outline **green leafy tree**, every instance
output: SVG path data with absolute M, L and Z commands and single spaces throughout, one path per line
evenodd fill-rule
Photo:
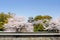
M 36 32 L 44 30 L 44 29 L 43 25 L 47 23 L 45 22 L 49 22 L 47 20 L 53 19 L 52 18 L 52 17 L 47 15 L 41 16 L 43 15 L 37 15 L 39 16 L 35 16 L 34 20 L 36 21 L 40 20 L 44 20 L 43 21 L 44 24 L 39 23 L 41 24 L 35 24 L 34 27 L 34 31 Z M 48 26 L 47 24 L 46 26 Z
M 37 20 L 35 21 L 40 20 L 48 19 L 48 20 L 52 19 L 52 17 L 47 15 L 43 16 L 39 15 L 37 16 L 35 16 L 34 20 Z
M 42 24 L 36 24 L 38 25 L 34 25 L 34 32 L 43 31 L 44 28 Z
M 5 28 L 2 26 L 6 23 L 8 23 L 8 18 L 13 17 L 9 14 L 11 13 L 6 14 L 3 12 L 1 12 L 0 15 L 0 31 L 1 31 Z

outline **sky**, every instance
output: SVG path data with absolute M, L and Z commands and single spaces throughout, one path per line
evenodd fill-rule
M 48 15 L 53 17 L 54 18 L 60 17 L 60 0 L 0 0 L 0 12 L 5 12 L 5 13 L 9 12 L 14 13 L 19 16 L 32 17 L 34 17 L 38 15 Z

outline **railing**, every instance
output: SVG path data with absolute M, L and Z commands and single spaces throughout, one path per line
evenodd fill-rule
M 25 32 L 24 33 L 22 32 L 16 32 L 18 33 L 14 32 L 0 32 L 0 36 L 15 36 L 19 37 L 23 36 L 24 37 L 25 36 L 26 37 L 30 36 L 35 37 L 53 37 L 51 36 L 56 37 L 60 37 L 60 33 L 43 33 L 35 32 L 37 33 L 31 32 L 27 32 L 29 33 Z

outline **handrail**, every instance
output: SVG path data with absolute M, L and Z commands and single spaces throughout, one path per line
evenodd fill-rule
M 18 33 L 20 32 L 15 33 L 17 32 L 0 32 L 0 36 L 20 36 L 18 37 L 22 36 L 25 37 L 23 36 L 28 37 L 28 36 L 35 37 L 53 37 L 51 36 L 56 37 L 60 37 L 60 33 L 41 33 L 37 32 L 39 33 L 29 32 L 28 33 L 26 32 L 22 33 L 24 32 Z

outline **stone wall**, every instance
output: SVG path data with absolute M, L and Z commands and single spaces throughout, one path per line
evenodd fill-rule
M 0 40 L 60 40 L 60 39 L 58 39 L 58 38 L 60 38 L 60 37 L 5 37 L 3 36 L 3 37 L 0 37 Z M 57 38 L 57 39 L 56 38 Z

